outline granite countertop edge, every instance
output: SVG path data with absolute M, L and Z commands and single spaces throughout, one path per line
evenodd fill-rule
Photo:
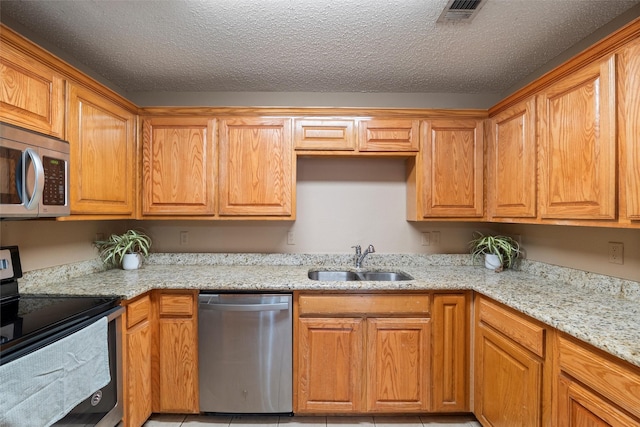
M 544 277 L 529 272 L 508 270 L 498 274 L 483 267 L 464 265 L 394 265 L 387 268 L 378 265 L 372 269 L 399 270 L 410 274 L 414 279 L 409 281 L 385 282 L 357 281 L 353 282 L 315 281 L 307 277 L 308 271 L 314 269 L 354 269 L 345 265 L 229 265 L 149 264 L 139 270 L 127 271 L 116 269 L 69 278 L 57 284 L 40 285 L 38 280 L 32 279 L 20 284 L 21 294 L 54 295 L 115 296 L 127 301 L 153 289 L 195 289 L 203 291 L 264 291 L 287 292 L 299 290 L 322 291 L 366 291 L 473 290 L 515 309 L 544 323 L 640 367 L 640 300 L 625 297 L 622 293 L 602 292 Z

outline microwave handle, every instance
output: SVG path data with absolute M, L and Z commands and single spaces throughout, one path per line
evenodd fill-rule
M 29 157 L 34 167 L 35 181 L 33 194 L 32 194 L 30 199 L 24 203 L 25 208 L 29 210 L 36 209 L 41 199 L 44 188 L 44 184 L 45 180 L 44 175 L 44 168 L 40 157 L 36 151 L 28 147 L 23 154 L 23 176 L 24 196 L 27 197 L 26 190 L 27 155 Z

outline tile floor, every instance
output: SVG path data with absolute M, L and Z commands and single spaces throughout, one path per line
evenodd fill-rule
M 218 427 L 478 427 L 482 426 L 471 416 L 431 416 L 385 417 L 381 416 L 371 417 L 303 417 L 271 416 L 220 416 L 198 415 L 162 415 L 154 414 L 144 425 L 144 427 L 197 427 L 201 426 Z

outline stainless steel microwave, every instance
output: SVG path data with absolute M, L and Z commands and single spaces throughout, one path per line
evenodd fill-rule
M 0 122 L 0 218 L 67 217 L 70 213 L 69 198 L 69 146 L 67 142 Z

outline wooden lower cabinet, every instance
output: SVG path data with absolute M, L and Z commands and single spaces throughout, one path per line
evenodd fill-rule
M 154 336 L 154 345 L 153 382 L 154 386 L 153 405 L 153 412 L 172 413 L 197 413 L 199 409 L 198 390 L 197 303 L 198 291 L 171 291 L 159 290 L 153 292 L 153 301 L 157 316 L 157 332 Z
M 432 352 L 431 356 L 432 412 L 469 412 L 469 377 L 470 373 L 469 364 L 470 357 L 469 308 L 470 293 L 466 292 L 459 294 L 434 294 L 433 300 Z
M 363 392 L 362 383 L 364 359 L 363 345 L 364 321 L 360 318 L 300 318 L 297 323 L 297 341 L 294 341 L 298 353 L 297 362 L 298 375 L 293 387 L 297 389 L 294 412 L 331 413 L 355 413 L 363 411 Z
M 640 426 L 640 369 L 566 336 L 562 334 L 558 339 L 558 363 L 559 371 L 557 379 L 557 427 L 572 427 L 587 426 L 591 427 L 608 426 L 617 427 Z
M 127 303 L 123 321 L 124 329 L 123 362 L 123 406 L 124 412 L 123 423 L 124 427 L 137 427 L 142 425 L 152 413 L 151 359 L 152 339 L 152 327 L 151 296 L 147 293 Z
M 430 353 L 431 319 L 427 318 L 366 318 L 367 335 L 366 370 L 365 376 L 366 390 L 367 412 L 423 412 L 430 410 L 430 365 L 429 361 Z
M 474 362 L 475 377 L 474 390 L 474 413 L 483 426 L 507 427 L 516 426 L 550 426 L 550 408 L 547 404 L 550 400 L 550 381 L 551 363 L 547 361 L 546 342 L 548 332 L 543 325 L 502 305 L 480 296 L 476 296 L 475 307 L 475 339 Z
M 374 293 L 352 294 L 294 293 L 294 412 L 301 414 L 411 413 L 468 411 L 468 335 L 466 294 L 448 296 L 429 293 Z M 431 313 L 432 301 L 437 301 L 439 309 L 438 319 L 447 319 L 448 326 L 436 325 Z M 432 373 L 432 368 L 446 370 L 437 376 Z M 448 311 L 451 303 L 455 314 L 441 314 Z M 433 342 L 435 336 L 445 341 L 437 344 Z M 436 362 L 432 361 L 433 351 L 437 352 Z

